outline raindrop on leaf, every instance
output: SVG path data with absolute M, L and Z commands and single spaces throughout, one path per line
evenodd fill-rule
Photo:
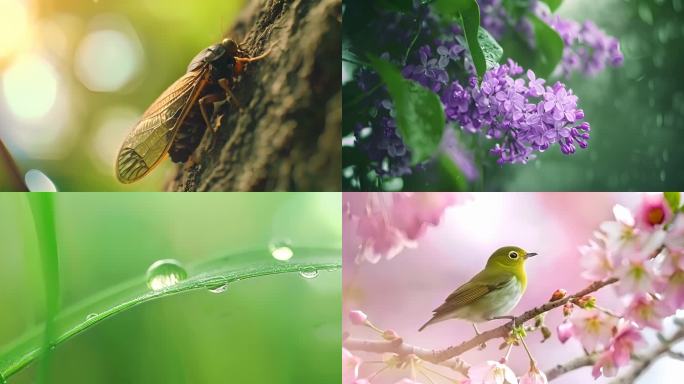
M 316 278 L 319 274 L 318 270 L 314 269 L 307 269 L 299 272 L 300 276 L 307 279 L 311 279 Z
M 290 247 L 291 243 L 287 240 L 278 240 L 273 242 L 269 245 L 269 249 L 273 258 L 280 261 L 286 261 L 292 258 L 294 253 Z
M 171 259 L 163 259 L 155 262 L 149 267 L 146 274 L 148 287 L 155 291 L 158 291 L 172 286 L 187 278 L 187 272 L 177 260 Z
M 222 293 L 226 291 L 228 287 L 228 286 L 227 282 L 226 284 L 222 284 L 209 289 L 209 292 L 218 294 Z

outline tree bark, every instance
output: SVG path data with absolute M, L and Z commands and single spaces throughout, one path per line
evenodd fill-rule
M 217 105 L 212 122 L 218 130 L 215 134 L 207 131 L 190 161 L 181 165 L 166 187 L 173 191 L 222 191 L 295 190 L 300 191 L 341 190 L 341 95 L 340 86 L 341 64 L 341 0 L 262 0 L 250 2 L 234 26 L 225 35 L 243 44 L 242 48 L 254 57 L 273 47 L 272 52 L 262 60 L 248 64 L 246 70 L 232 89 L 242 107 L 241 111 L 225 103 Z

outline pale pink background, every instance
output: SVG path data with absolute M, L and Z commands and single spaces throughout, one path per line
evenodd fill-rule
M 354 261 L 358 244 L 352 223 L 347 216 L 344 220 L 344 292 L 344 330 L 354 337 L 378 338 L 365 328 L 351 326 L 347 318 L 347 310 L 362 309 L 376 325 L 384 329 L 393 329 L 409 343 L 430 348 L 441 348 L 458 343 L 473 335 L 472 327 L 467 321 L 451 320 L 433 325 L 418 333 L 417 329 L 430 317 L 431 312 L 453 290 L 483 268 L 486 260 L 494 249 L 506 245 L 516 245 L 540 255 L 527 262 L 528 289 L 513 313 L 517 315 L 548 300 L 554 290 L 561 287 L 573 293 L 588 284 L 580 275 L 578 246 L 585 244 L 602 221 L 612 220 L 612 206 L 618 202 L 630 208 L 636 207 L 641 199 L 640 194 L 574 193 L 475 193 L 468 202 L 449 208 L 438 226 L 427 230 L 415 249 L 406 249 L 393 259 L 375 264 L 357 265 Z M 541 335 L 536 333 L 528 337 L 529 345 L 541 368 L 545 370 L 557 363 L 566 361 L 583 353 L 579 343 L 572 339 L 563 346 L 555 336 L 555 327 L 562 317 L 558 310 L 547 315 L 547 323 L 554 331 L 554 336 L 543 344 L 539 343 Z M 673 374 L 684 374 L 684 363 L 665 359 L 652 367 L 638 383 L 681 384 Z M 472 365 L 487 359 L 498 360 L 505 353 L 497 349 L 501 341 L 491 341 L 485 351 L 473 350 L 461 356 Z M 553 381 L 559 384 L 594 383 L 588 367 Z M 514 347 L 509 364 L 519 376 L 527 371 L 529 364 L 523 350 Z M 372 381 L 377 384 L 394 383 L 398 378 L 407 377 L 408 372 L 386 371 Z M 601 304 L 618 310 L 620 306 L 611 288 L 597 294 Z M 363 364 L 362 375 L 369 375 L 382 365 Z M 345 192 L 344 201 L 353 203 L 360 200 L 360 195 Z M 482 331 L 498 325 L 499 321 L 478 326 Z M 372 360 L 378 360 L 378 356 L 360 354 Z M 436 383 L 444 382 L 432 376 Z

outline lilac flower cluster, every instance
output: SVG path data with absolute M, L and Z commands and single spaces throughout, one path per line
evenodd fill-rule
M 525 78 L 521 76 L 523 69 L 510 59 L 508 64 L 501 65 L 485 73 L 482 82 L 478 85 L 476 77 L 471 77 L 466 87 L 456 80 L 443 93 L 441 98 L 444 105 L 447 119 L 456 122 L 464 129 L 472 133 L 483 133 L 489 138 L 498 142 L 490 152 L 498 158 L 498 163 L 524 163 L 533 157 L 532 151 L 544 151 L 557 142 L 563 154 L 573 154 L 577 147 L 586 148 L 589 137 L 590 125 L 586 122 L 580 122 L 584 117 L 584 111 L 577 107 L 577 97 L 561 83 L 557 82 L 551 86 L 544 86 L 545 80 L 537 78 L 531 70 L 527 71 Z
M 607 64 L 614 67 L 622 65 L 624 57 L 620 49 L 619 41 L 614 37 L 608 35 L 592 22 L 588 20 L 581 24 L 575 21 L 562 18 L 556 15 L 552 15 L 544 5 L 539 4 L 535 9 L 536 14 L 559 34 L 563 40 L 565 46 L 560 67 L 561 72 L 565 77 L 575 71 L 581 71 L 588 75 L 595 75 L 604 70 Z

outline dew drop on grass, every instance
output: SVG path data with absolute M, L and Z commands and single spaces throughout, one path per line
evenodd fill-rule
M 227 282 L 226 284 L 219 285 L 209 289 L 209 292 L 218 294 L 222 293 L 226 291 L 228 287 L 228 286 Z
M 290 259 L 294 254 L 290 246 L 290 242 L 287 240 L 277 240 L 279 241 L 274 241 L 269 245 L 269 249 L 273 258 L 280 261 L 286 261 Z
M 316 278 L 319 274 L 318 270 L 314 269 L 307 269 L 299 272 L 300 276 L 307 279 L 311 279 Z
M 96 313 L 90 313 L 92 314 L 88 314 L 86 318 L 87 321 L 94 319 L 94 318 L 98 316 L 97 315 Z
M 163 259 L 155 262 L 149 267 L 146 274 L 147 284 L 152 290 L 156 291 L 164 289 L 172 286 L 183 280 L 187 277 L 187 272 L 177 260 L 171 259 Z

